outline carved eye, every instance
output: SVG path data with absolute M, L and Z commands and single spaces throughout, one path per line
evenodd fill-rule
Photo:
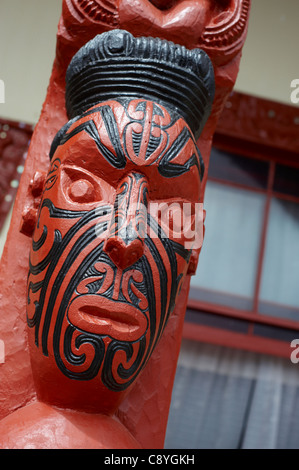
M 72 167 L 64 166 L 62 173 L 62 188 L 65 195 L 70 201 L 82 204 L 86 204 L 103 200 L 103 196 L 100 184 L 97 178 L 94 177 L 91 173 L 86 170 L 82 170 L 77 167 Z
M 96 200 L 96 191 L 93 184 L 89 181 L 85 179 L 79 179 L 73 182 L 72 182 L 68 190 L 68 194 L 71 200 L 75 202 L 84 203 L 88 203 L 92 202 Z

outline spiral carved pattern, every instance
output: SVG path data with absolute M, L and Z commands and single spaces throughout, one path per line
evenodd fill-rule
M 117 18 L 117 11 L 116 0 L 68 0 L 73 6 L 82 18 L 87 18 L 93 22 L 98 23 L 110 25 L 111 27 L 115 27 L 118 21 Z

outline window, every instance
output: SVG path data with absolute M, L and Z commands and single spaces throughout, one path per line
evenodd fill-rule
M 206 210 L 205 237 L 196 275 L 191 280 L 189 306 L 186 313 L 185 336 L 189 338 L 281 356 L 290 357 L 290 342 L 299 336 L 299 152 L 298 139 L 295 143 L 292 135 L 298 134 L 298 112 L 296 108 L 236 93 L 232 96 L 230 107 L 224 111 L 215 138 L 210 160 L 209 172 L 204 205 Z M 246 110 L 250 99 L 250 106 L 255 106 L 255 113 L 238 115 L 239 110 Z M 273 122 L 273 116 L 279 116 L 279 122 Z M 252 123 L 252 114 L 256 117 Z

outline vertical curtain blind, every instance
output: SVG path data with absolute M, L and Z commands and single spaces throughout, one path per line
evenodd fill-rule
M 299 449 L 299 365 L 287 359 L 186 340 L 183 340 L 173 392 L 165 443 L 165 449 Z

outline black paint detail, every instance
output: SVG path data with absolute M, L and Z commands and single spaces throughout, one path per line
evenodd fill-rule
M 113 341 L 108 346 L 103 367 L 102 376 L 102 381 L 110 390 L 117 391 L 125 390 L 135 379 L 140 370 L 139 369 L 141 363 L 144 358 L 145 346 L 145 338 L 142 338 L 139 342 L 139 350 L 136 359 L 131 367 L 126 370 L 122 363 L 118 367 L 117 371 L 120 378 L 126 382 L 118 382 L 113 375 L 112 371 L 112 367 L 115 355 L 120 351 L 125 351 L 127 362 L 131 359 L 133 353 L 133 349 L 131 343 L 127 342 Z
M 57 297 L 60 287 L 64 279 L 65 275 L 69 270 L 69 266 L 73 264 L 74 260 L 78 257 L 81 251 L 94 240 L 97 236 L 94 225 L 82 234 L 73 246 L 56 278 L 55 283 L 55 290 L 52 290 L 49 300 L 42 333 L 42 341 L 43 351 L 46 356 L 48 353 L 48 335 L 52 313 Z M 55 323 L 62 321 L 61 314 Z M 62 305 L 66 308 L 65 301 L 65 293 Z M 61 311 L 61 305 L 60 308 Z M 54 337 L 55 340 L 55 334 Z
M 101 153 L 116 168 L 124 168 L 127 163 L 120 144 L 120 138 L 114 116 L 108 106 L 100 106 L 92 110 L 88 109 L 109 99 L 127 103 L 132 99 L 140 98 L 162 104 L 169 112 L 185 119 L 192 131 L 191 136 L 195 145 L 210 114 L 215 91 L 214 74 L 212 63 L 206 53 L 200 49 L 189 50 L 182 46 L 158 38 L 144 37 L 135 38 L 126 30 L 113 30 L 97 36 L 78 51 L 73 58 L 68 68 L 66 76 L 66 108 L 70 119 L 56 135 L 51 146 L 50 160 L 58 147 L 82 130 L 88 132 L 95 141 Z M 202 179 L 204 171 L 204 162 L 197 147 L 198 156 L 193 155 L 185 165 L 178 165 L 171 163 L 173 156 L 171 152 L 165 157 L 159 170 L 162 175 L 168 178 L 181 175 L 193 166 L 197 166 Z M 88 115 L 100 110 L 115 153 L 101 143 L 95 123 L 91 120 L 69 132 L 70 127 L 81 117 Z M 151 135 L 147 150 L 147 156 L 156 149 L 161 141 Z M 140 148 L 140 135 L 133 133 L 133 148 L 137 155 Z
M 42 235 L 41 236 L 39 240 L 35 242 L 33 239 L 32 243 L 32 247 L 33 251 L 37 251 L 42 247 L 45 242 L 47 238 L 47 234 L 48 230 L 46 226 L 44 226 Z
M 55 243 L 55 238 L 54 239 L 54 243 L 50 251 L 53 256 L 47 256 L 43 263 L 42 267 L 46 268 L 46 261 L 49 265 L 44 280 L 40 296 L 38 308 L 36 313 L 37 319 L 35 326 L 35 342 L 38 347 L 39 343 L 38 341 L 39 329 L 39 325 L 42 312 L 49 283 L 55 269 L 60 258 L 75 234 L 85 225 L 94 219 L 100 216 L 100 208 L 87 212 L 80 218 L 59 243 Z M 52 315 L 52 311 L 47 311 L 45 322 L 46 328 L 46 332 L 42 334 L 44 335 L 43 351 L 46 356 L 48 354 L 47 339 L 48 330 Z M 49 208 L 51 216 L 58 217 L 62 213 L 64 218 L 67 217 L 66 211 L 62 211 L 61 209 L 55 207 L 53 203 L 48 199 L 46 206 Z M 30 274 L 38 273 L 39 271 L 36 266 L 31 265 L 34 271 L 29 270 Z M 98 223 L 96 226 L 97 235 L 100 228 Z M 59 237 L 60 232 L 55 236 Z
M 126 164 L 126 159 L 121 146 L 121 142 L 117 125 L 112 109 L 108 106 L 104 106 L 100 108 L 100 112 L 102 116 L 108 135 L 113 146 L 116 154 L 116 161 L 118 163 L 113 165 L 117 168 L 124 168 Z
M 190 249 L 186 249 L 184 246 L 177 242 L 173 240 L 170 240 L 170 242 L 175 252 L 177 253 L 188 263 L 190 259 L 192 252 L 192 250 Z
M 30 329 L 31 328 L 32 328 L 36 326 L 36 325 L 39 320 L 38 310 L 39 308 L 39 304 L 36 300 L 34 303 L 35 308 L 35 312 L 33 317 L 31 318 L 29 318 L 27 312 L 26 315 L 27 323 Z
M 75 345 L 78 350 L 82 344 L 88 344 L 92 345 L 94 352 L 94 357 L 89 367 L 84 371 L 79 373 L 70 371 L 64 364 L 60 356 L 56 352 L 56 360 L 61 371 L 71 379 L 76 380 L 90 380 L 95 377 L 98 373 L 104 357 L 105 349 L 103 341 L 100 336 L 87 333 L 83 333 L 76 337 Z M 71 346 L 73 334 L 78 330 L 70 325 L 67 329 L 64 339 L 64 355 L 66 360 L 70 365 L 79 366 L 84 364 L 86 358 L 85 354 L 77 355 L 73 353 Z
M 61 233 L 57 230 L 55 230 L 54 240 L 53 245 L 51 249 L 45 258 L 36 265 L 32 264 L 30 258 L 29 261 L 29 269 L 31 274 L 36 275 L 40 273 L 49 265 L 51 261 L 55 256 L 55 254 L 57 251 L 58 246 L 61 242 Z
M 148 214 L 148 224 L 152 230 L 154 230 L 156 234 L 161 240 L 166 251 L 168 256 L 171 268 L 171 292 L 169 306 L 168 311 L 166 315 L 166 320 L 164 326 L 167 322 L 170 315 L 174 309 L 176 296 L 177 292 L 177 263 L 175 253 L 173 248 L 172 241 L 166 237 L 161 228 L 155 219 Z M 149 237 L 145 239 L 145 243 L 148 243 L 151 250 L 155 253 L 158 258 L 159 254 L 152 240 Z
M 190 132 L 187 127 L 185 127 L 169 149 L 164 155 L 159 165 L 159 171 L 162 176 L 169 178 L 179 176 L 185 172 L 189 171 L 190 167 L 195 165 L 201 176 L 201 168 L 199 165 L 198 157 L 194 154 L 192 156 L 184 165 L 182 165 L 171 163 L 174 158 L 179 154 L 192 136 L 191 137 Z
M 81 132 L 87 132 L 95 142 L 102 156 L 115 168 L 120 169 L 124 169 L 129 158 L 130 160 L 130 155 L 126 147 L 126 141 L 123 135 L 123 143 L 126 154 L 122 151 L 122 144 L 114 114 L 112 108 L 107 105 L 103 105 L 88 111 L 81 116 L 85 117 L 96 112 L 100 112 L 110 140 L 115 152 L 115 154 L 110 151 L 101 141 L 97 127 L 92 119 L 81 124 L 74 128 L 71 132 L 59 133 L 61 139 L 55 139 L 56 147 L 62 145 L 74 136 Z M 177 177 L 187 172 L 193 166 L 197 167 L 201 180 L 202 180 L 204 172 L 204 163 L 194 137 L 186 126 L 160 160 L 158 169 L 161 175 L 167 178 Z M 190 139 L 193 141 L 196 151 L 185 164 L 181 165 L 172 162 L 183 149 Z M 146 152 L 146 160 L 154 152 L 161 142 L 162 137 L 155 138 L 151 132 Z M 132 134 L 134 152 L 138 157 L 143 136 L 143 133 L 138 134 L 134 132 Z M 131 119 L 127 112 L 127 108 L 131 100 L 117 100 L 121 101 L 127 116 L 130 120 L 129 124 L 125 127 L 124 135 L 125 135 L 127 127 L 136 122 L 144 126 L 145 117 L 140 121 Z M 174 110 L 170 110 L 172 120 L 170 125 L 160 127 L 167 135 L 167 127 L 172 127 L 181 118 Z M 156 115 L 162 111 L 155 104 L 154 109 Z M 145 101 L 138 104 L 143 106 L 142 110 L 145 111 Z M 57 212 L 57 216 L 66 217 L 61 213 Z M 81 215 L 75 212 L 69 217 L 76 217 L 76 214 Z
M 180 280 L 177 274 L 176 252 L 187 259 L 189 252 L 180 245 L 164 238 L 157 222 L 149 216 L 147 223 L 160 238 L 169 262 L 171 272 L 169 278 L 160 252 L 152 239 L 146 237 L 145 242 L 151 253 L 156 266 L 155 270 L 159 275 L 159 289 L 161 293 L 161 303 L 159 308 L 156 303 L 153 274 L 148 258 L 144 255 L 134 264 L 134 269 L 141 272 L 144 276 L 142 282 L 138 283 L 138 290 L 146 296 L 148 303 L 148 307 L 146 311 L 149 316 L 148 333 L 134 343 L 112 340 L 105 351 L 105 344 L 101 336 L 83 331 L 70 324 L 63 334 L 62 325 L 66 318 L 69 304 L 80 282 L 88 277 L 99 276 L 99 280 L 87 284 L 89 293 L 96 294 L 105 276 L 101 280 L 101 273 L 95 268 L 95 264 L 100 261 L 108 263 L 116 275 L 117 268 L 103 249 L 103 241 L 86 256 L 74 273 L 70 281 L 64 288 L 62 299 L 59 306 L 56 319 L 52 317 L 53 308 L 57 301 L 57 297 L 61 290 L 65 276 L 81 252 L 90 245 L 97 235 L 98 223 L 90 227 L 75 241 L 64 260 L 58 273 L 53 277 L 55 269 L 64 252 L 68 249 L 78 231 L 98 217 L 97 209 L 85 213 L 74 225 L 59 242 L 56 250 L 51 249 L 53 256 L 50 262 L 43 283 L 29 283 L 28 293 L 41 290 L 39 302 L 35 302 L 35 313 L 32 319 L 27 318 L 29 327 L 35 327 L 36 343 L 38 347 L 38 334 L 41 315 L 50 281 L 52 287 L 44 317 L 42 332 L 42 351 L 44 355 L 48 356 L 48 339 L 50 324 L 54 319 L 53 350 L 57 365 L 63 374 L 73 380 L 90 380 L 96 377 L 102 367 L 101 377 L 104 384 L 113 391 L 125 390 L 135 379 L 147 362 L 165 327 L 168 318 L 173 309 Z M 119 356 L 120 350 L 125 353 L 127 364 L 132 358 L 133 346 L 138 348 L 136 357 L 133 363 L 127 368 L 124 362 L 119 364 L 115 373 L 112 366 Z M 94 354 L 88 367 L 84 370 L 86 359 L 85 353 L 80 353 L 80 347 L 87 343 L 93 347 Z M 139 300 L 133 292 L 130 284 L 137 282 L 130 279 L 127 286 L 130 303 L 139 309 Z M 56 208 L 53 204 L 48 204 L 51 213 L 56 215 L 60 213 L 65 217 L 65 213 Z M 111 286 L 102 296 L 110 298 L 113 294 L 114 281 Z M 168 309 L 167 302 L 168 283 L 171 283 L 171 296 Z M 122 294 L 122 285 L 120 285 L 119 301 L 128 302 Z M 157 315 L 161 318 L 157 324 L 156 309 L 161 308 Z
M 50 161 L 52 158 L 53 157 L 58 145 L 60 145 L 60 142 L 62 138 L 66 133 L 74 122 L 80 117 L 78 116 L 75 117 L 67 122 L 57 133 L 54 138 L 52 142 L 49 154 Z
M 75 211 L 60 209 L 54 206 L 54 205 L 50 199 L 44 199 L 40 209 L 40 211 L 45 207 L 49 208 L 50 217 L 53 218 L 63 218 L 67 219 L 74 218 L 80 218 L 85 215 L 87 211 Z
M 100 102 L 125 97 L 148 99 L 162 104 L 171 109 L 177 110 L 178 114 L 186 120 L 197 140 L 210 114 L 214 95 L 214 75 L 212 63 L 206 53 L 200 49 L 188 50 L 183 46 L 157 38 L 145 37 L 134 38 L 129 32 L 122 30 L 113 30 L 97 36 L 80 49 L 73 58 L 68 68 L 66 76 L 66 107 L 69 118 L 73 118 Z M 117 42 L 118 48 L 114 46 Z
M 41 281 L 36 283 L 30 282 L 28 289 L 28 294 L 31 290 L 34 293 L 38 292 L 42 287 L 43 283 L 43 281 Z
M 98 130 L 93 120 L 90 120 L 81 124 L 76 127 L 70 132 L 64 133 L 61 139 L 57 141 L 57 145 L 62 145 L 74 136 L 83 131 L 87 132 L 92 138 L 95 142 L 99 150 L 106 160 L 113 166 L 117 168 L 124 168 L 126 164 L 126 160 L 120 147 L 117 143 L 117 138 L 113 126 L 111 122 L 111 113 L 107 113 L 102 116 L 109 116 L 109 122 L 105 122 L 106 126 L 109 130 L 110 138 L 112 139 L 112 143 L 116 151 L 116 155 L 113 154 L 101 141 Z

